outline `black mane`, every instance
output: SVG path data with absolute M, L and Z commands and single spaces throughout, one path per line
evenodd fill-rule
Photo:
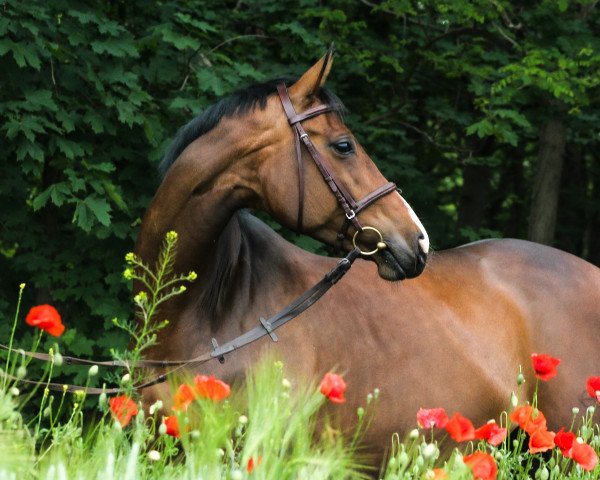
M 261 110 L 266 107 L 267 98 L 276 91 L 277 84 L 284 82 L 288 85 L 293 84 L 295 80 L 287 79 L 274 79 L 263 83 L 254 85 L 222 98 L 214 104 L 206 109 L 178 131 L 159 166 L 159 170 L 162 177 L 187 146 L 199 137 L 213 129 L 220 121 L 224 117 L 236 115 L 243 115 L 258 106 Z M 342 115 L 344 111 L 344 106 L 334 93 L 325 88 L 321 88 L 318 93 L 318 97 L 322 102 L 330 105 L 335 113 Z

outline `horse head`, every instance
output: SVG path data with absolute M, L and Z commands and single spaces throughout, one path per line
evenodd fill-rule
M 398 280 L 417 276 L 423 271 L 429 248 L 428 234 L 410 206 L 397 191 L 394 184 L 388 183 L 343 121 L 340 101 L 323 87 L 332 65 L 333 50 L 331 50 L 288 88 L 279 86 L 279 96 L 275 95 L 268 99 L 262 127 L 267 146 L 262 148 L 258 173 L 261 207 L 269 212 L 283 225 L 306 234 L 327 244 L 349 250 L 354 242 L 364 251 L 368 250 L 378 266 L 379 275 L 386 280 Z

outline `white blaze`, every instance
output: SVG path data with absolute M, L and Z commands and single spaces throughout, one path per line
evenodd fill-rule
M 398 194 L 404 203 L 409 212 L 409 216 L 418 227 L 423 235 L 423 239 L 419 239 L 419 244 L 423 252 L 426 254 L 428 253 L 430 244 L 429 241 L 429 237 L 423 225 L 416 214 L 412 208 L 404 198 L 398 193 Z

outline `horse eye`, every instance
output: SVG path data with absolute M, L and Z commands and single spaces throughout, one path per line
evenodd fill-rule
M 352 142 L 348 140 L 344 140 L 335 143 L 332 145 L 335 151 L 340 154 L 343 155 L 348 155 L 354 152 L 354 146 Z

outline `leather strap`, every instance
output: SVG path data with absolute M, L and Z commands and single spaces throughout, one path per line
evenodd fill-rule
M 141 360 L 134 365 L 120 361 L 96 361 L 83 359 L 75 357 L 63 356 L 63 362 L 72 365 L 97 365 L 109 367 L 161 368 L 174 367 L 166 373 L 159 375 L 148 381 L 134 387 L 138 391 L 165 382 L 170 375 L 184 368 L 205 363 L 214 359 L 224 360 L 224 356 L 237 350 L 266 336 L 270 336 L 272 340 L 276 342 L 276 337 L 273 332 L 299 315 L 315 303 L 334 285 L 345 275 L 360 254 L 359 249 L 353 249 L 330 271 L 316 284 L 280 311 L 267 320 L 261 319 L 258 326 L 228 342 L 194 358 L 185 360 Z M 64 391 L 71 392 L 82 391 L 90 395 L 123 393 L 127 390 L 120 387 L 104 388 L 90 387 L 50 382 L 43 382 L 17 378 L 3 371 L 0 375 L 24 384 L 39 385 L 54 391 Z M 49 361 L 52 357 L 47 354 L 12 349 L 0 343 L 0 349 L 32 358 Z

